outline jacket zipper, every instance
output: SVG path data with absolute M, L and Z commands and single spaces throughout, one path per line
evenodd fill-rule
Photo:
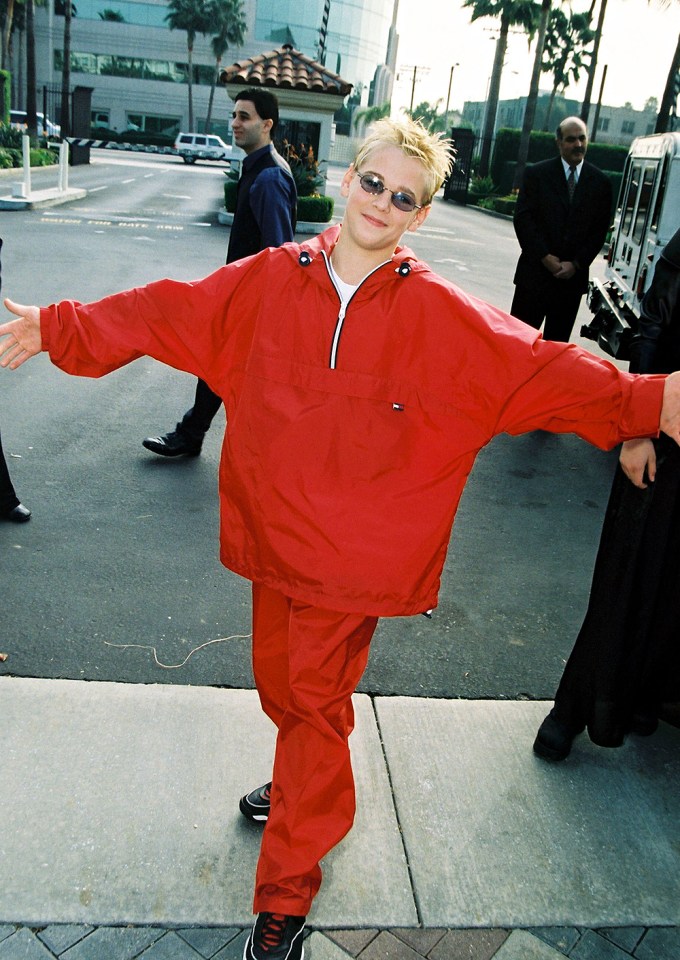
M 333 335 L 329 360 L 329 369 L 337 369 L 337 356 L 340 338 L 342 331 L 347 310 L 349 305 L 360 288 L 374 273 L 386 264 L 391 262 L 390 260 L 382 262 L 368 274 L 363 279 L 347 302 L 343 303 L 342 298 L 335 282 L 331 271 L 328 257 L 325 251 L 321 251 L 323 256 L 329 278 L 341 304 Z

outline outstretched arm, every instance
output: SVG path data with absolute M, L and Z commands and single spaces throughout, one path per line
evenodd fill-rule
M 15 369 L 42 350 L 42 341 L 40 325 L 40 312 L 38 306 L 27 306 L 18 304 L 6 298 L 4 304 L 10 312 L 14 314 L 19 318 L 0 325 L 0 351 L 0 366 Z

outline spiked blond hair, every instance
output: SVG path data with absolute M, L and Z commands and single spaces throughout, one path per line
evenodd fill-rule
M 453 150 L 451 141 L 444 139 L 442 134 L 429 133 L 420 121 L 408 118 L 404 120 L 381 119 L 372 126 L 371 132 L 359 147 L 354 163 L 355 169 L 359 169 L 371 151 L 379 147 L 390 145 L 398 147 L 405 155 L 420 160 L 426 169 L 426 195 L 423 205 L 428 205 L 450 172 L 453 162 Z

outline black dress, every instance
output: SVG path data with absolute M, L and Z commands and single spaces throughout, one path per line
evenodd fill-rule
M 586 616 L 558 687 L 552 716 L 574 732 L 586 726 L 592 742 L 604 746 L 620 746 L 627 731 L 653 732 L 663 703 L 680 701 L 680 447 L 663 434 L 655 443 L 657 459 L 656 481 L 642 490 L 633 485 L 618 466 L 605 517 Z M 669 243 L 657 263 L 653 282 L 643 301 L 640 327 L 631 347 L 631 372 L 668 373 L 680 369 L 680 230 Z

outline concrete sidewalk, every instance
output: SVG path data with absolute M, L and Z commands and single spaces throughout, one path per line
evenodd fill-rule
M 680 771 L 680 731 L 664 724 L 652 739 L 632 738 L 620 750 L 600 750 L 581 737 L 565 763 L 551 766 L 533 757 L 531 743 L 548 705 L 542 702 L 437 700 L 356 696 L 357 726 L 351 740 L 359 806 L 354 830 L 324 862 L 324 883 L 308 920 L 307 960 L 340 960 L 350 955 L 365 960 L 459 960 L 549 960 L 571 955 L 579 960 L 678 960 L 680 951 L 680 823 L 676 812 Z M 71 960 L 239 958 L 251 916 L 252 884 L 261 830 L 238 815 L 238 796 L 270 777 L 274 729 L 261 712 L 255 691 L 180 686 L 5 678 L 0 678 L 0 729 L 4 753 L 0 781 L 0 960 L 67 957 Z

